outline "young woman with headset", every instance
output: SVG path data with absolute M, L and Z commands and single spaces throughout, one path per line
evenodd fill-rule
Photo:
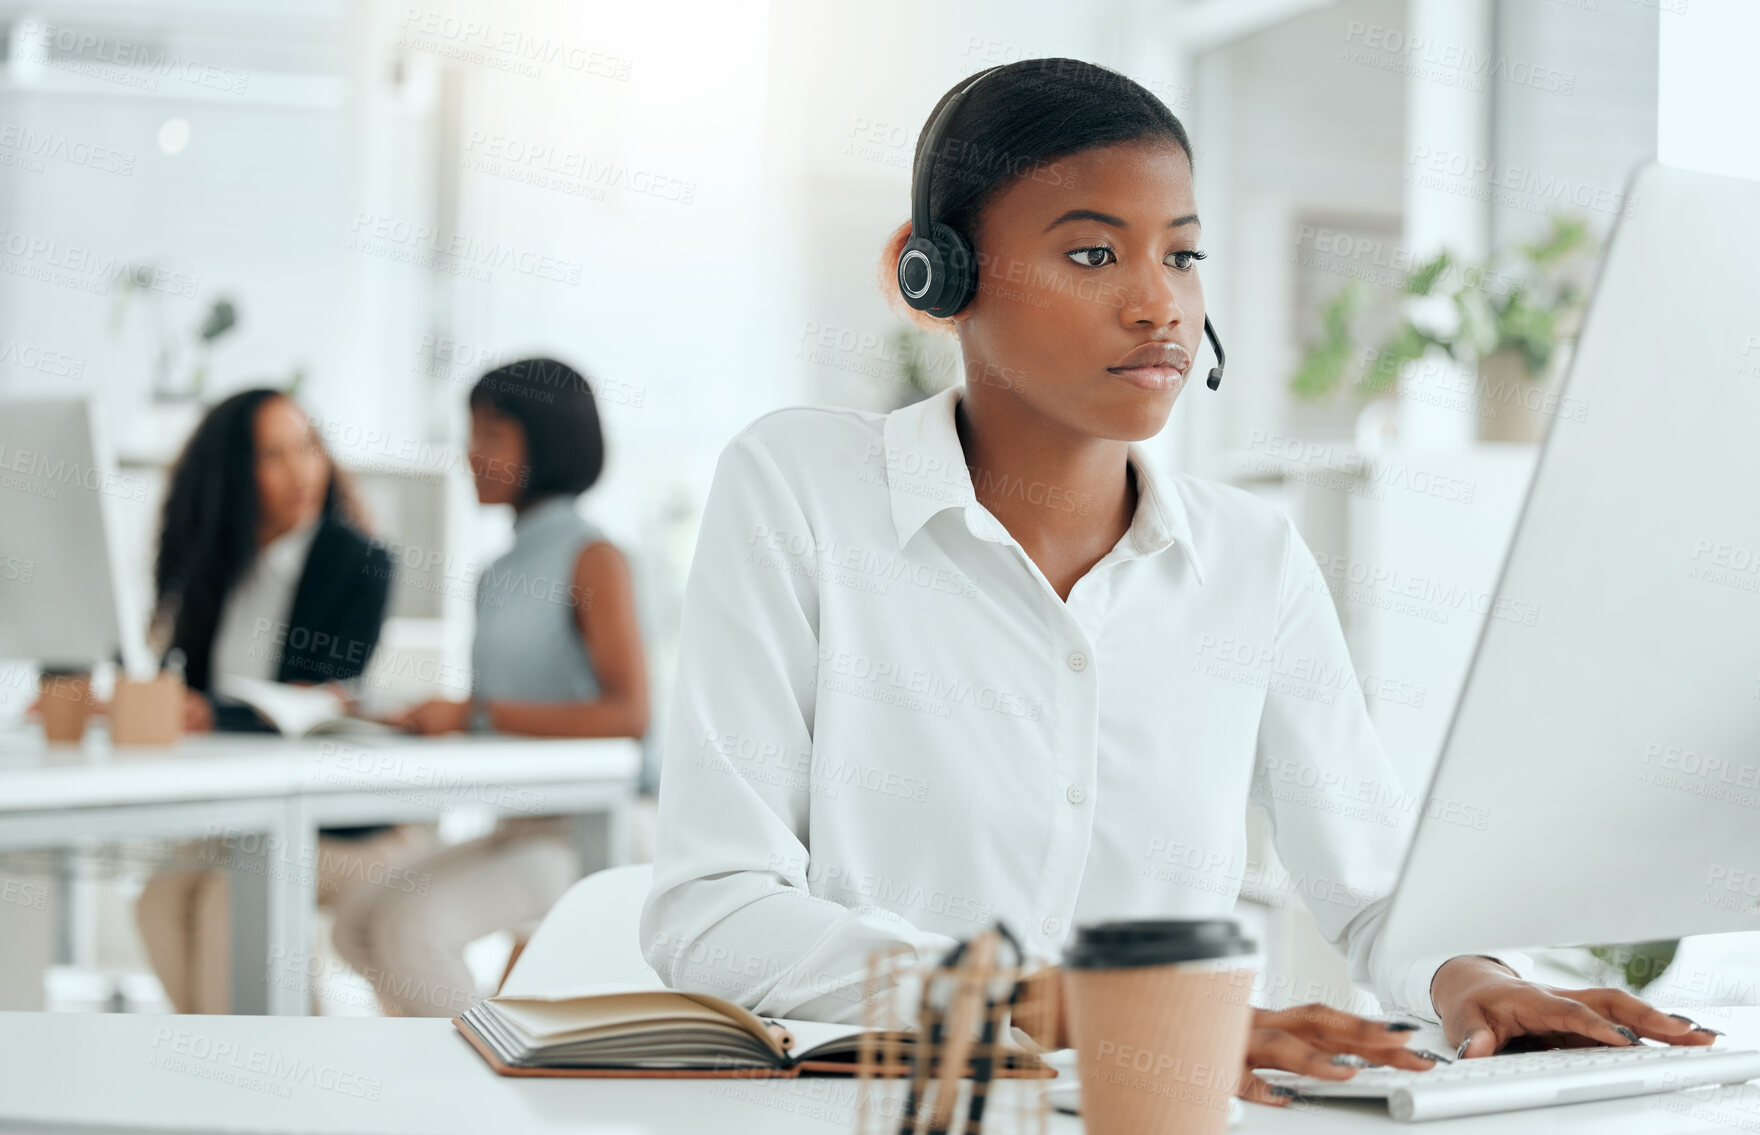
M 1030 951 L 1054 958 L 1074 924 L 1116 918 L 1226 916 L 1246 871 L 1245 808 L 1264 811 L 1282 860 L 1306 881 L 1301 897 L 1352 973 L 1397 1011 L 1435 1017 L 1464 1056 L 1486 1056 L 1517 1035 L 1621 1046 L 1645 1036 L 1680 1044 L 1710 1044 L 1714 1035 L 1615 989 L 1561 990 L 1528 982 L 1496 958 L 1390 958 L 1376 943 L 1413 810 L 1302 791 L 1303 784 L 1399 784 L 1367 713 L 1323 575 L 1290 521 L 1246 492 L 1166 470 L 1142 443 L 1162 431 L 1207 332 L 1223 368 L 1203 299 L 1191 146 L 1181 122 L 1149 92 L 1119 73 L 1073 59 L 1033 59 L 992 69 L 952 89 L 939 101 L 915 153 L 911 222 L 895 233 L 886 258 L 910 307 L 953 324 L 967 382 L 888 415 L 825 408 L 778 409 L 740 431 L 721 454 L 687 588 L 661 786 L 658 859 L 641 926 L 647 958 L 670 985 L 714 991 L 770 1015 L 857 1020 L 869 951 L 902 945 L 932 959 L 994 918 L 1012 926 Z M 1318 1006 L 1256 1013 L 1247 1065 L 1348 1079 L 1339 1053 L 1418 1070 L 1436 1060 L 1405 1047 L 1405 1028 Z M 1242 1076 L 1245 1095 L 1279 1103 L 1259 1077 Z

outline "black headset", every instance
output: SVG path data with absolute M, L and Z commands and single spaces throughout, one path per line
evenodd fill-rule
M 911 233 L 897 261 L 896 276 L 901 295 L 910 307 L 938 318 L 950 318 L 966 306 L 978 287 L 976 259 L 966 239 L 951 226 L 930 220 L 930 191 L 934 164 L 960 104 L 987 76 L 1018 64 L 1003 64 L 981 72 L 946 102 L 931 124 L 913 177 Z M 1219 387 L 1225 364 L 1224 350 L 1207 314 L 1203 328 L 1216 354 L 1217 364 L 1210 372 L 1206 383 L 1213 391 Z

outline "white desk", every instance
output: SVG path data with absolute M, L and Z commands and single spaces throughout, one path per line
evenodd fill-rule
M 459 807 L 488 807 L 507 814 L 573 814 L 589 870 L 618 864 L 626 852 L 628 814 L 642 757 L 634 740 L 541 739 L 495 736 L 314 738 L 302 741 L 255 734 L 203 734 L 172 747 L 112 747 L 100 729 L 81 746 L 47 746 L 34 730 L 0 737 L 0 850 L 74 847 L 96 840 L 224 836 L 230 872 L 234 959 L 259 958 L 263 966 L 233 964 L 233 1003 L 241 1012 L 306 1013 L 310 997 L 299 973 L 277 975 L 272 960 L 294 965 L 310 952 L 317 895 L 314 869 L 318 828 L 425 820 Z
M 0 1013 L 0 1129 L 140 1130 L 353 1133 L 357 1135 L 537 1135 L 563 1131 L 807 1135 L 853 1132 L 856 1086 L 849 1080 L 821 1078 L 790 1081 L 590 1080 L 525 1079 L 496 1077 L 446 1020 L 431 1018 L 303 1018 Z M 1416 1125 L 1394 1124 L 1380 1107 L 1320 1104 L 1289 1111 L 1250 1105 L 1238 1135 L 1312 1132 L 1321 1135 L 1401 1130 L 1443 1135 L 1723 1135 L 1754 1129 L 1760 1119 L 1760 1085 L 1576 1105 Z M 1750 1047 L 1760 1044 L 1760 1008 L 1695 1010 L 1730 1033 L 1726 1043 Z M 1052 1135 L 1072 1135 L 1082 1129 L 1077 1118 L 1053 1115 Z M 1011 1089 L 1037 1091 L 1037 1085 L 1013 1082 Z

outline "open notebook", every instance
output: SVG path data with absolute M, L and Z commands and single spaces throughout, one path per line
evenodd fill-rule
M 343 699 L 331 690 L 321 686 L 303 686 L 260 680 L 237 675 L 219 675 L 216 681 L 216 693 L 222 698 L 247 705 L 284 736 L 301 737 L 328 734 L 368 735 L 395 735 L 402 732 L 387 725 L 349 714 Z
M 868 1030 L 858 1025 L 761 1018 L 726 1000 L 704 993 L 603 986 L 588 990 L 541 996 L 503 996 L 486 999 L 455 1019 L 453 1023 L 499 1074 L 531 1076 L 677 1077 L 790 1077 L 805 1073 L 853 1075 L 857 1072 L 859 1037 Z M 1056 1071 L 1026 1051 L 1013 1051 L 993 1073 L 999 1077 L 1051 1077 Z M 892 1038 L 908 1047 L 912 1034 L 896 1033 Z M 886 1070 L 906 1075 L 908 1067 Z

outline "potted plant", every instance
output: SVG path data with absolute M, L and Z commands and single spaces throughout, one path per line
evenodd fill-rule
M 1326 398 L 1348 382 L 1363 400 L 1384 394 L 1433 351 L 1477 370 L 1474 392 L 1482 440 L 1538 441 L 1550 416 L 1559 411 L 1556 393 L 1562 355 L 1577 334 L 1588 294 L 1584 280 L 1595 244 L 1585 219 L 1559 215 L 1543 240 L 1520 245 L 1484 264 L 1462 263 L 1446 249 L 1405 276 L 1402 296 L 1443 300 L 1402 314 L 1392 332 L 1374 350 L 1359 346 L 1353 333 L 1358 317 L 1372 306 L 1372 295 L 1360 281 L 1348 280 L 1320 310 L 1322 332 L 1304 354 L 1289 382 L 1293 394 L 1308 399 Z

